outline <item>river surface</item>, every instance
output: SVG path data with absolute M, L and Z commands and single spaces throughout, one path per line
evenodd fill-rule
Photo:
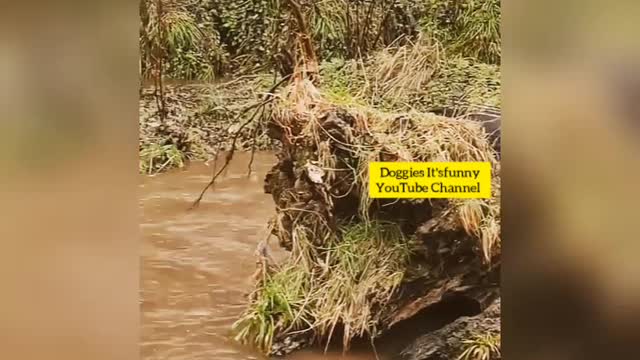
M 144 360 L 233 360 L 266 359 L 257 352 L 235 343 L 230 335 L 230 327 L 245 307 L 245 295 L 252 290 L 251 276 L 255 270 L 254 250 L 267 233 L 266 223 L 274 213 L 274 205 L 271 196 L 263 193 L 263 177 L 275 162 L 275 157 L 269 153 L 256 154 L 251 175 L 247 176 L 250 154 L 238 153 L 225 175 L 218 180 L 214 190 L 207 193 L 197 209 L 188 211 L 189 206 L 210 179 L 213 167 L 202 164 L 191 164 L 187 170 L 178 170 L 152 177 L 142 179 L 140 200 L 143 211 L 141 222 L 142 247 L 141 254 L 141 355 Z M 338 352 L 325 354 L 320 350 L 309 350 L 289 355 L 286 360 L 372 360 L 376 357 L 369 351 L 343 355 Z M 277 250 L 277 241 L 273 241 L 272 249 L 278 257 L 284 256 L 283 250 Z

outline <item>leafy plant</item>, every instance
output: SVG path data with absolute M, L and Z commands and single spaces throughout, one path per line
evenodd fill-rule
M 477 335 L 470 339 L 462 342 L 466 345 L 465 349 L 457 359 L 458 360 L 485 360 L 498 359 L 501 357 L 500 342 L 500 335 L 488 334 Z
M 294 330 L 298 330 L 311 322 L 310 313 L 305 307 L 305 294 L 308 290 L 310 275 L 298 266 L 288 266 L 273 274 L 265 274 L 263 285 L 254 295 L 256 299 L 252 308 L 239 320 L 234 324 L 234 328 L 238 329 L 236 336 L 237 340 L 251 343 L 267 353 L 270 349 L 276 334 L 288 327 Z
M 141 24 L 140 37 L 141 59 L 141 75 L 145 78 L 150 78 L 153 65 L 161 61 L 162 69 L 169 77 L 179 79 L 191 79 L 212 80 L 218 67 L 216 63 L 224 59 L 224 54 L 220 46 L 218 34 L 206 18 L 199 17 L 196 11 L 198 2 L 191 0 L 141 0 Z
M 247 0 L 235 1 L 213 0 L 141 0 L 141 29 L 140 34 L 141 56 L 141 70 L 143 77 L 149 78 L 153 62 L 163 60 L 167 76 L 172 78 L 209 80 L 230 73 L 248 73 L 258 69 L 267 70 L 278 69 L 290 71 L 295 65 L 298 48 L 296 18 L 292 12 L 292 3 L 297 4 L 309 25 L 312 41 L 322 60 L 335 57 L 352 58 L 365 57 L 373 51 L 390 44 L 400 37 L 410 38 L 417 35 L 419 28 L 418 20 L 423 12 L 423 4 L 406 1 L 387 0 L 352 1 L 342 0 Z M 158 13 L 158 4 L 163 8 Z
M 139 157 L 139 168 L 140 172 L 149 175 L 155 174 L 160 172 L 166 168 L 180 168 L 184 167 L 184 156 L 180 150 L 173 144 L 166 145 L 154 144 L 150 144 L 141 149 Z
M 326 248 L 318 249 L 310 240 L 311 229 L 301 225 L 296 231 L 297 241 L 290 260 L 283 267 L 270 274 L 266 274 L 253 294 L 249 308 L 234 326 L 239 341 L 256 345 L 267 354 L 270 350 L 275 336 L 313 332 L 319 338 L 330 340 L 337 326 L 343 326 L 343 344 L 347 349 L 353 337 L 366 335 L 375 336 L 376 326 L 383 315 L 378 309 L 386 304 L 397 289 L 403 278 L 405 266 L 411 252 L 410 242 L 403 235 L 395 224 L 378 222 L 345 225 L 341 229 L 342 239 L 332 238 Z M 318 259 L 317 251 L 322 251 L 323 255 Z

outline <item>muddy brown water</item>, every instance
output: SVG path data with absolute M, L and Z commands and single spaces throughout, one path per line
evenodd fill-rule
M 141 206 L 143 210 L 141 225 L 142 244 L 141 255 L 141 355 L 144 360 L 166 359 L 177 360 L 233 360 L 266 359 L 257 352 L 234 342 L 230 333 L 231 326 L 245 307 L 245 296 L 252 288 L 251 276 L 255 270 L 254 252 L 257 244 L 266 234 L 266 223 L 274 213 L 274 205 L 270 196 L 263 193 L 263 177 L 275 162 L 275 157 L 267 152 L 255 155 L 252 175 L 246 177 L 250 154 L 237 154 L 225 175 L 217 184 L 214 191 L 209 191 L 198 208 L 191 211 L 186 210 L 212 175 L 212 167 L 202 164 L 191 164 L 187 170 L 179 170 L 143 179 L 141 186 Z M 376 356 L 369 350 L 354 351 L 344 355 L 337 351 L 325 354 L 322 350 L 310 349 L 287 356 L 287 360 L 373 360 Z M 277 244 L 271 244 L 278 257 L 286 256 L 282 250 L 277 250 Z

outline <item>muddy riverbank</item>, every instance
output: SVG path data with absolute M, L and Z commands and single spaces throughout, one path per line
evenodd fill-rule
M 183 167 L 189 161 L 207 161 L 218 151 L 227 151 L 232 147 L 233 139 L 237 136 L 235 147 L 238 151 L 269 150 L 274 149 L 274 144 L 265 134 L 266 129 L 258 122 L 254 122 L 241 129 L 241 125 L 251 114 L 243 111 L 249 106 L 260 101 L 262 94 L 267 91 L 272 80 L 266 75 L 257 75 L 230 80 L 222 80 L 214 83 L 170 82 L 164 85 L 163 95 L 166 112 L 164 120 L 158 110 L 163 106 L 159 101 L 153 86 L 146 86 L 141 89 L 139 103 L 139 145 L 140 161 L 139 172 L 146 174 L 156 174 L 170 169 Z

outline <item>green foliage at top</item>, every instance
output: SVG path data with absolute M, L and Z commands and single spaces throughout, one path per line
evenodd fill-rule
M 329 59 L 334 57 L 349 58 L 365 57 L 372 52 L 390 44 L 400 38 L 413 38 L 419 33 L 419 19 L 423 11 L 421 2 L 376 0 L 364 1 L 329 0 L 314 1 L 307 14 L 312 26 L 312 34 L 323 59 Z
M 165 75 L 172 78 L 210 80 L 217 76 L 277 69 L 285 72 L 295 66 L 298 43 L 295 38 L 299 28 L 289 0 L 243 0 L 237 1 L 215 0 L 141 0 L 141 70 L 144 77 L 150 77 L 151 64 L 161 56 L 165 61 Z M 443 44 L 449 53 L 473 58 L 481 62 L 496 64 L 500 63 L 500 0 L 432 0 L 422 1 L 388 0 L 351 1 L 343 0 L 298 0 L 320 60 L 365 58 L 371 53 L 393 43 L 397 45 L 416 38 L 421 31 Z M 164 16 L 158 19 L 157 2 L 161 2 Z
M 423 31 L 443 43 L 450 53 L 474 58 L 482 62 L 493 64 L 499 64 L 501 59 L 501 36 L 500 32 L 501 14 L 500 0 L 427 0 L 425 13 L 421 20 Z
M 205 10 L 211 18 L 213 26 L 219 31 L 221 45 L 231 58 L 235 59 L 235 65 L 259 65 L 270 58 L 269 50 L 273 42 L 273 34 L 277 31 L 284 33 L 291 31 L 283 23 L 279 11 L 282 5 L 280 0 L 245 0 L 237 1 L 209 0 Z
M 142 0 L 140 9 L 142 22 L 141 35 L 142 60 L 141 65 L 143 76 L 149 77 L 150 64 L 158 59 L 155 50 L 162 49 L 167 64 L 166 75 L 173 78 L 186 79 L 209 79 L 216 76 L 276 69 L 291 69 L 295 64 L 299 45 L 296 40 L 299 29 L 296 17 L 289 0 L 246 0 L 236 1 L 216 0 Z M 335 57 L 352 58 L 364 56 L 401 38 L 410 38 L 418 34 L 423 6 L 409 1 L 378 0 L 362 1 L 332 0 L 297 0 L 319 56 L 323 60 Z M 159 20 L 157 14 L 157 3 L 161 1 L 165 16 Z
M 162 61 L 162 71 L 166 77 L 177 79 L 190 79 L 211 80 L 220 69 L 216 67 L 226 61 L 226 56 L 221 46 L 218 32 L 210 21 L 197 11 L 200 2 L 192 0 L 141 0 L 140 10 L 141 16 L 140 42 L 141 56 L 140 70 L 142 78 L 152 78 L 154 65 Z

